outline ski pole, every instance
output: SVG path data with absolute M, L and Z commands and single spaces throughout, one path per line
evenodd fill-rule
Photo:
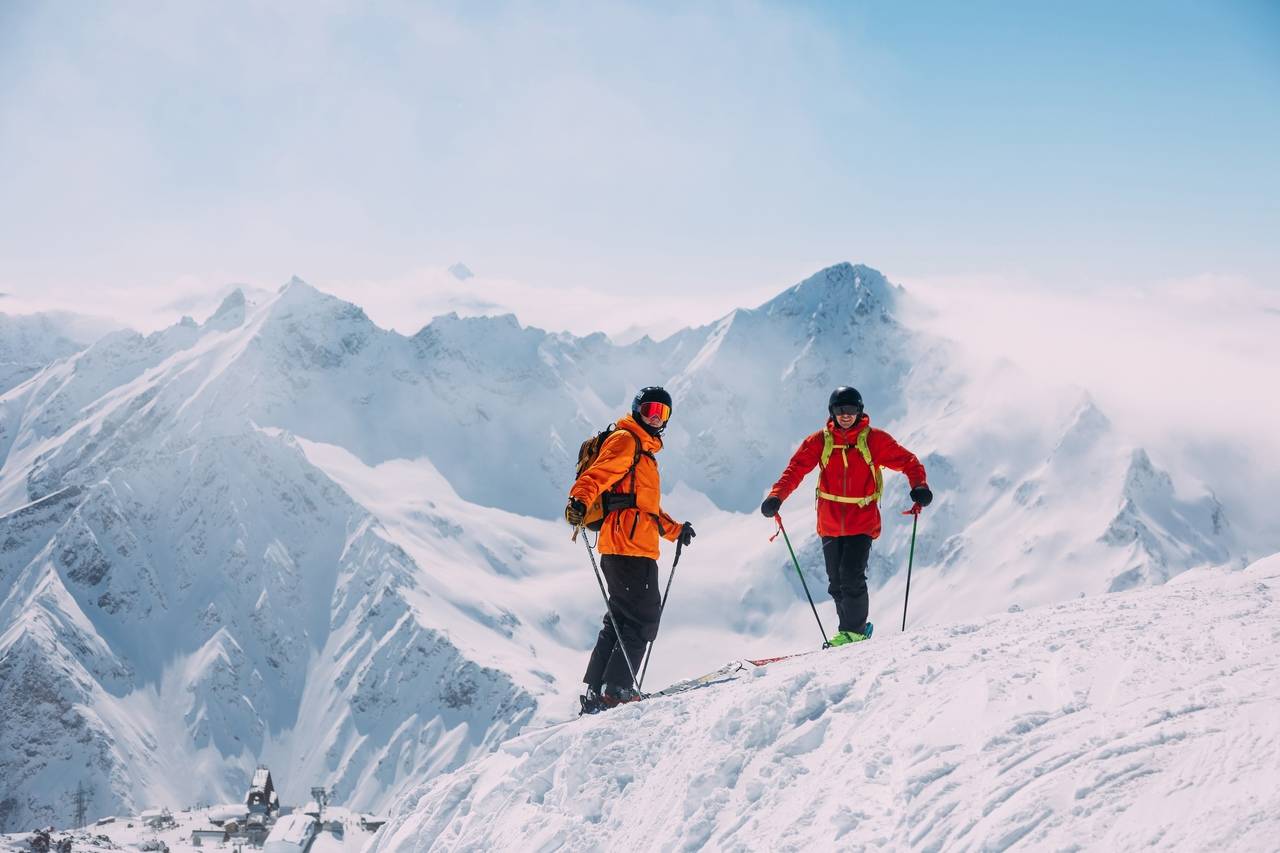
M 802 571 L 784 527 L 780 513 L 776 513 L 774 517 L 778 530 L 783 536 L 802 584 L 823 638 L 822 648 L 829 648 L 830 644 L 817 612 Z M 775 533 L 769 541 L 775 540 L 779 533 Z
M 631 662 L 625 646 L 619 626 L 611 607 L 605 585 L 600 573 L 590 541 L 588 536 L 584 535 L 583 539 L 599 586 L 606 605 L 607 614 L 615 632 L 615 640 L 622 653 L 635 689 L 640 693 L 635 669 Z
M 915 503 L 912 508 L 901 514 L 913 516 L 913 524 L 909 556 L 908 570 L 904 600 L 904 609 L 902 627 L 902 631 L 905 632 L 912 566 L 914 554 L 914 550 L 918 520 L 922 508 L 919 503 Z
M 665 610 L 665 604 L 669 593 L 675 570 L 681 555 L 683 544 L 683 537 L 677 541 L 675 557 L 662 598 L 658 618 L 659 628 L 661 621 L 662 615 Z M 636 689 L 641 690 L 643 683 L 652 654 L 652 648 L 657 639 L 655 634 L 655 639 L 649 642 L 640 675 L 639 683 Z

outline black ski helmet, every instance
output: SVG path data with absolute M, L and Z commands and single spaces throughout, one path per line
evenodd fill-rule
M 631 408 L 631 412 L 633 419 L 652 435 L 661 435 L 666 427 L 666 420 L 660 427 L 650 427 L 640 416 L 640 406 L 644 403 L 655 402 L 662 403 L 672 408 L 672 399 L 669 393 L 663 388 L 659 386 L 645 386 L 635 395 Z
M 828 409 L 830 416 L 835 417 L 835 410 L 836 405 L 845 406 L 856 406 L 859 415 L 863 413 L 863 400 L 861 395 L 855 388 L 848 386 L 842 386 L 835 389 L 830 395 Z

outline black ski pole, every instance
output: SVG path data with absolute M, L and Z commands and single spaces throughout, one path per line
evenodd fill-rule
M 908 572 L 906 582 L 906 588 L 904 598 L 904 609 L 902 627 L 902 631 L 905 632 L 910 587 L 911 573 L 914 554 L 914 550 L 918 520 L 921 508 L 920 504 L 916 503 L 910 510 L 904 512 L 903 514 L 909 514 L 913 516 L 913 525 L 909 556 Z
M 584 535 L 583 539 L 606 606 L 607 614 L 615 632 L 615 641 L 622 653 L 632 679 L 633 686 L 640 693 L 636 675 L 636 671 L 629 658 L 618 623 L 611 607 L 605 585 L 600 573 L 590 541 L 588 536 Z
M 658 622 L 660 627 L 662 615 L 665 610 L 665 604 L 669 593 L 675 570 L 681 555 L 683 544 L 683 537 L 677 541 L 675 557 L 661 601 Z M 649 642 L 640 675 L 638 690 L 642 690 L 642 686 L 647 672 L 647 668 L 652 656 L 652 648 L 657 639 L 655 634 L 655 639 Z
M 783 536 L 802 584 L 821 632 L 823 641 L 822 648 L 829 648 L 830 644 L 817 612 L 802 571 L 784 527 L 780 513 L 776 513 L 774 517 L 778 528 Z M 777 533 L 769 540 L 776 539 Z

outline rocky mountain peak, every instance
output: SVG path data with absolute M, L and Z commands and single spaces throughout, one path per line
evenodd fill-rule
M 206 328 L 224 330 L 236 327 L 244 323 L 246 311 L 246 300 L 242 288 L 236 288 L 224 298 L 221 304 L 205 323 Z

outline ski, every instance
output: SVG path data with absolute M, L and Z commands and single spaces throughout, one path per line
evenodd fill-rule
M 742 673 L 748 670 L 749 661 L 735 660 L 711 672 L 675 683 L 655 692 L 643 694 L 636 702 L 680 694 L 692 690 L 734 680 Z M 579 695 L 579 702 L 583 709 L 575 719 L 585 716 L 593 716 L 614 708 L 604 709 L 597 712 L 585 712 L 586 695 Z M 633 703 L 629 702 L 615 707 Z
M 774 657 L 759 659 L 747 659 L 746 662 L 758 667 L 781 661 L 811 655 L 826 650 L 826 646 L 822 649 L 816 649 Z M 865 629 L 867 641 L 872 637 L 874 628 L 873 623 L 867 621 Z
M 802 657 L 818 653 L 826 649 L 813 649 L 805 651 L 774 657 L 759 659 L 748 659 L 747 662 L 757 667 L 761 667 L 773 663 Z
M 674 695 L 698 688 L 735 680 L 739 675 L 748 670 L 747 661 L 735 660 L 713 671 L 697 677 L 678 682 L 654 693 L 646 694 L 646 698 L 653 698 Z
M 805 652 L 795 653 L 775 657 L 760 659 L 748 659 L 747 662 L 757 667 L 761 667 L 773 663 L 800 657 L 815 653 L 822 650 L 813 650 Z
M 745 672 L 777 662 L 799 658 L 818 653 L 826 649 L 811 649 L 805 651 L 773 657 L 757 659 L 743 659 L 732 661 L 717 669 L 699 676 L 680 681 L 660 690 L 642 695 L 636 702 L 657 698 L 677 695 L 693 690 L 737 680 Z M 579 699 L 585 709 L 586 697 L 581 695 Z M 592 716 L 603 711 L 593 713 L 585 712 L 579 716 Z M 872 625 L 867 623 L 868 639 L 870 638 Z

